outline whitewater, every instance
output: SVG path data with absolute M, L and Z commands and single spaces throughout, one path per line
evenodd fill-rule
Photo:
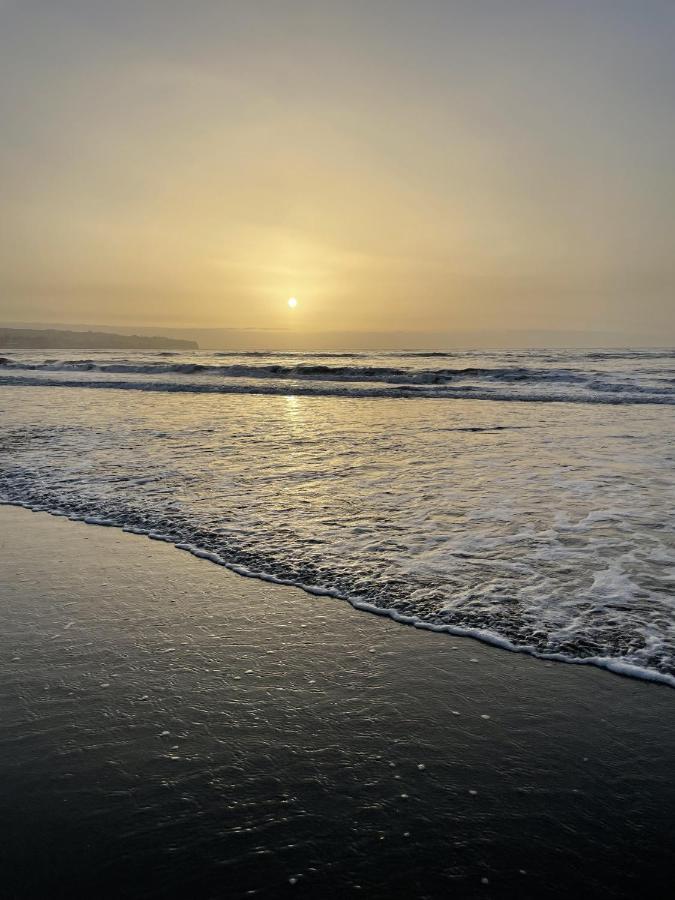
M 599 665 L 620 673 L 675 684 L 675 350 L 625 350 L 345 353 L 232 353 L 0 351 L 0 500 L 159 537 L 241 573 L 302 586 L 311 594 L 326 594 L 413 625 L 469 635 L 516 650 L 564 661 Z

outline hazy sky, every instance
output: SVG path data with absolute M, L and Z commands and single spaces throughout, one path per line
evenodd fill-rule
M 626 342 L 675 342 L 675 6 L 673 0 L 263 0 L 15 0 L 0 0 L 0 321 L 277 329 L 299 336 L 324 332 L 398 332 L 409 345 L 417 332 L 447 335 L 504 329 L 626 334 Z M 291 294 L 300 302 L 293 312 L 285 304 Z

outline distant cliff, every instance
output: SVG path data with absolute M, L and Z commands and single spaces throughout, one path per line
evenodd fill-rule
M 0 348 L 7 349 L 137 349 L 160 350 L 199 350 L 198 344 L 194 341 L 169 338 L 160 336 L 126 335 L 104 332 L 30 329 L 0 328 Z

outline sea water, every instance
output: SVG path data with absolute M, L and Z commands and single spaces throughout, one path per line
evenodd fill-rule
M 675 683 L 675 350 L 340 353 L 208 353 L 56 351 L 5 351 L 0 364 L 0 500 L 153 535 L 247 574 L 300 585 L 312 593 L 330 594 L 409 624 L 467 634 L 510 648 L 563 660 L 597 664 L 628 675 Z

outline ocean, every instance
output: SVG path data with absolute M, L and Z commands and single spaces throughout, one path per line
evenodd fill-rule
M 150 535 L 245 574 L 302 587 L 311 594 L 330 595 L 407 624 L 471 636 L 509 649 L 557 660 L 601 666 L 626 675 L 675 684 L 675 350 L 666 350 L 332 353 L 7 351 L 0 360 L 0 501 Z

